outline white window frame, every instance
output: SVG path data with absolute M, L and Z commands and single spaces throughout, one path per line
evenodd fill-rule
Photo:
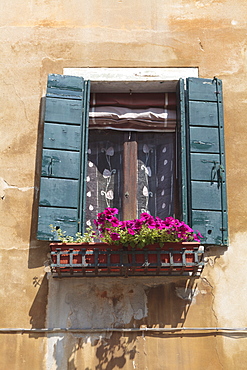
M 86 80 L 90 80 L 91 84 L 91 92 L 168 92 L 172 92 L 176 91 L 176 87 L 177 81 L 181 78 L 185 80 L 189 77 L 199 77 L 199 71 L 198 67 L 178 68 L 92 68 L 63 68 L 63 74 L 67 75 L 83 77 Z

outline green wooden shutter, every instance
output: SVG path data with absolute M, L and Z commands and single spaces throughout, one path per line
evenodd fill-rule
M 200 231 L 203 236 L 202 243 L 210 245 L 227 245 L 227 211 L 226 192 L 225 169 L 224 140 L 223 115 L 222 81 L 215 79 L 188 78 L 186 81 L 186 89 L 184 86 L 184 81 L 180 80 L 180 99 L 181 121 L 180 131 L 181 159 L 181 193 L 182 215 L 183 219 L 190 224 L 193 229 Z
M 48 79 L 44 123 L 43 151 L 42 152 L 42 169 L 40 187 L 38 226 L 37 238 L 41 240 L 53 240 L 53 236 L 49 225 L 52 224 L 56 227 L 59 227 L 69 235 L 73 235 L 78 231 L 82 231 L 84 221 L 83 217 L 85 213 L 83 209 L 84 205 L 85 191 L 85 180 L 88 126 L 88 122 L 89 82 L 80 77 L 56 75 L 49 75 Z

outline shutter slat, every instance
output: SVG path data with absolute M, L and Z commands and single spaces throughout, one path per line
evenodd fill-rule
M 43 149 L 42 168 L 42 176 L 62 178 L 78 179 L 80 171 L 80 152 L 71 152 L 58 150 Z M 66 168 L 66 171 L 63 170 Z
M 81 188 L 84 184 L 84 180 L 81 176 L 85 174 L 85 156 L 87 143 L 85 139 L 85 132 L 87 129 L 87 124 L 85 118 L 85 111 L 87 102 L 85 89 L 86 83 L 82 78 L 77 77 L 54 75 L 49 75 L 47 89 L 46 102 L 42 159 L 42 169 L 40 185 L 39 218 L 38 216 L 38 239 L 52 240 L 54 236 L 51 232 L 50 224 L 59 228 L 74 236 L 77 231 L 81 231 L 82 223 L 81 217 L 83 205 L 83 199 L 81 196 Z
M 51 230 L 49 226 L 51 224 L 56 226 L 62 228 L 62 230 L 67 232 L 68 235 L 73 235 L 78 224 L 78 213 L 77 209 L 58 208 L 48 207 L 39 207 L 39 220 L 37 236 L 38 240 L 50 240 L 54 237 L 51 234 Z
M 218 153 L 219 151 L 219 135 L 218 130 L 217 128 L 201 127 L 191 127 L 190 130 L 190 151 L 193 152 L 203 152 Z
M 45 123 L 45 129 L 43 143 L 44 148 L 56 149 L 71 150 L 80 151 L 81 143 L 81 126 L 69 126 L 69 129 L 66 125 L 60 124 L 55 124 Z
M 218 117 L 217 106 L 215 103 L 207 102 L 189 101 L 189 115 L 190 125 L 205 126 L 214 126 L 218 127 Z
M 79 186 L 79 180 L 58 179 L 42 177 L 40 185 L 40 205 L 45 206 L 52 206 L 72 208 L 78 208 Z
M 218 183 L 204 182 L 200 180 L 198 181 L 191 181 L 192 205 L 191 203 L 192 210 L 221 210 L 222 205 L 221 204 L 221 192 L 218 186 Z
M 220 163 L 220 155 L 218 154 L 214 154 L 202 153 L 204 154 L 198 153 L 191 153 L 191 180 L 195 180 L 210 181 L 216 176 L 216 172 L 215 172 L 217 168 L 216 166 Z
M 215 80 L 210 79 L 188 78 L 187 81 L 187 87 L 188 97 L 189 101 L 195 100 L 196 101 L 209 101 L 215 102 L 219 101 L 218 93 L 216 85 Z
M 56 98 L 51 98 L 47 96 L 46 101 L 46 105 L 45 122 L 52 122 L 72 124 L 79 125 L 81 124 L 82 116 L 82 100 L 71 100 L 65 97 L 61 98 L 62 97 Z
M 81 100 L 82 100 L 83 96 L 83 80 L 84 79 L 73 76 L 59 75 L 52 74 L 54 75 L 49 75 L 49 78 L 47 84 L 47 97 L 53 96 L 54 97 L 71 98 L 75 98 Z
M 192 214 L 193 226 L 195 230 L 199 230 L 204 237 L 204 238 L 201 243 L 212 245 L 220 245 L 225 244 L 227 243 L 222 243 L 222 239 L 223 231 L 219 230 L 219 225 L 223 224 L 222 223 L 222 212 L 220 211 L 200 211 L 192 210 Z

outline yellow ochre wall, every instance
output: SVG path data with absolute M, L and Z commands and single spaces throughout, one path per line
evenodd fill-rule
M 76 326 L 85 327 L 176 327 L 219 327 L 240 328 L 247 327 L 247 282 L 246 273 L 247 241 L 247 194 L 246 185 L 247 127 L 246 123 L 247 111 L 247 65 L 246 32 L 247 2 L 243 0 L 57 0 L 2 0 L 0 6 L 0 76 L 1 119 L 0 154 L 0 205 L 1 305 L 0 328 L 36 328 Z M 199 77 L 211 78 L 215 76 L 223 80 L 224 100 L 226 160 L 230 243 L 228 248 L 212 248 L 206 255 L 206 265 L 201 276 L 195 280 L 164 278 L 66 279 L 54 282 L 47 271 L 49 243 L 35 240 L 41 147 L 40 101 L 45 92 L 48 73 L 63 74 L 63 69 L 74 67 L 199 67 Z M 147 333 L 143 335 L 134 333 L 90 334 L 86 335 L 0 332 L 0 369 L 6 370 L 49 369 L 108 370 L 112 369 L 185 370 L 211 369 L 238 370 L 247 368 L 247 341 L 245 333 L 204 333 L 196 331 L 176 334 Z

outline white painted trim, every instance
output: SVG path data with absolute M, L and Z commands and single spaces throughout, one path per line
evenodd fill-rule
M 91 80 L 91 91 L 94 92 L 140 92 L 147 91 L 151 92 L 168 91 L 175 91 L 177 82 L 181 78 L 185 79 L 188 77 L 198 77 L 199 71 L 197 67 L 191 67 L 187 68 L 64 68 L 63 71 L 64 75 L 78 76 L 82 77 L 86 80 Z
M 62 72 L 66 75 L 80 76 L 87 80 L 96 81 L 158 81 L 177 80 L 180 78 L 194 77 L 198 77 L 198 68 L 191 67 L 189 68 L 64 68 Z

